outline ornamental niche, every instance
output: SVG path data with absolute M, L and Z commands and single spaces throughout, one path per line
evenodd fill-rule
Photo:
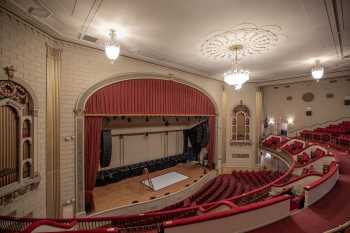
M 239 105 L 235 106 L 233 110 L 232 127 L 232 133 L 231 144 L 249 144 L 251 143 L 250 138 L 250 113 L 249 108 L 245 105 L 243 104 L 242 100 L 241 100 Z

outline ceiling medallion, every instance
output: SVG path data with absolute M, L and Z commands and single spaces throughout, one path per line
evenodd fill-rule
M 260 54 L 266 52 L 275 47 L 280 40 L 284 37 L 281 33 L 281 27 L 274 25 L 267 25 L 259 27 L 253 24 L 245 23 L 234 27 L 231 29 L 217 32 L 208 37 L 206 41 L 201 45 L 200 50 L 204 56 L 218 60 L 230 60 L 234 59 L 236 55 L 234 51 L 231 49 L 232 45 L 241 45 L 242 49 L 239 50 L 238 57 L 242 57 L 255 54 Z

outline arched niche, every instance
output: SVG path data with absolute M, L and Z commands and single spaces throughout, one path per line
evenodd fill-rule
M 85 206 L 84 188 L 85 184 L 84 179 L 84 127 L 85 109 L 85 105 L 90 97 L 95 93 L 101 89 L 112 84 L 124 81 L 136 79 L 156 79 L 167 80 L 186 85 L 190 87 L 195 89 L 205 95 L 213 105 L 214 110 L 213 114 L 218 115 L 218 108 L 217 104 L 212 96 L 207 92 L 198 86 L 194 84 L 181 79 L 178 79 L 172 76 L 169 80 L 169 76 L 167 76 L 151 73 L 131 73 L 127 74 L 124 74 L 104 80 L 93 85 L 80 95 L 77 101 L 74 112 L 75 112 L 76 138 L 75 144 L 76 146 L 75 155 L 76 161 L 76 207 L 77 215 L 83 215 L 85 214 L 84 210 Z M 219 146 L 217 142 L 218 138 L 217 134 L 218 134 L 216 126 L 217 126 L 219 118 L 214 119 L 215 125 L 214 133 L 215 143 L 215 152 Z
M 31 121 L 29 119 L 25 119 L 23 122 L 22 129 L 22 136 L 23 138 L 30 137 L 31 137 Z
M 32 169 L 31 162 L 28 161 L 24 163 L 23 166 L 22 171 L 22 175 L 23 179 L 31 177 L 31 173 Z
M 243 104 L 242 100 L 241 100 L 239 105 L 238 105 L 233 108 L 232 115 L 232 131 L 231 144 L 249 144 L 251 143 L 250 136 L 250 113 L 249 108 L 245 105 Z
M 23 156 L 23 160 L 31 159 L 31 145 L 29 140 L 25 140 L 23 143 L 22 152 Z

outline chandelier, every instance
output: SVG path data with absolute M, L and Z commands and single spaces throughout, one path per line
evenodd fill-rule
M 320 60 L 316 60 L 316 62 L 315 66 L 311 69 L 311 73 L 313 78 L 314 79 L 318 81 L 319 80 L 323 77 L 324 71 L 324 67 L 320 64 Z
M 110 59 L 112 64 L 113 64 L 115 60 L 119 57 L 120 51 L 120 46 L 117 40 L 117 36 L 115 30 L 111 29 L 109 34 L 110 38 L 109 39 L 105 44 L 105 53 L 108 59 Z
M 239 68 L 238 63 L 238 50 L 242 49 L 242 46 L 240 45 L 234 45 L 229 48 L 229 49 L 235 52 L 235 56 L 233 62 L 232 61 L 232 66 L 230 70 L 224 73 L 224 80 L 228 85 L 233 86 L 234 86 L 235 90 L 239 90 L 242 86 L 243 84 L 249 80 L 249 72 L 250 71 Z

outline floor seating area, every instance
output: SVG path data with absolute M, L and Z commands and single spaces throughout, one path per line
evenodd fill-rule
M 330 124 L 329 126 L 325 127 L 320 127 L 313 130 L 304 130 L 300 132 L 300 136 L 305 140 L 313 140 L 325 142 L 329 142 L 341 145 L 349 146 L 350 148 L 350 121 L 344 121 L 340 123 L 335 125 L 336 124 Z
M 120 181 L 127 178 L 142 175 L 145 168 L 147 168 L 149 172 L 153 172 L 158 170 L 162 170 L 167 168 L 172 167 L 179 163 L 186 162 L 186 156 L 182 154 L 179 155 L 171 156 L 163 158 L 139 163 L 121 167 L 114 168 L 106 170 L 102 170 L 97 173 L 96 180 L 96 186 L 103 186 L 112 183 Z

